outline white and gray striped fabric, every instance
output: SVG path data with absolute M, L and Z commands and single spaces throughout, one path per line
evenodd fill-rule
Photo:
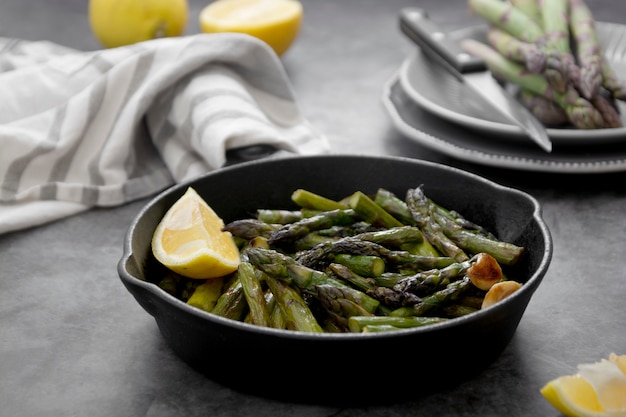
M 274 146 L 284 154 L 317 154 L 330 152 L 327 139 L 303 118 L 281 61 L 268 46 L 254 38 L 238 34 L 201 34 L 183 37 L 159 39 L 119 48 L 82 52 L 48 42 L 37 42 L 0 38 L 0 226 L 0 233 L 18 230 L 56 220 L 95 207 L 113 206 L 151 195 L 173 184 L 222 167 L 229 149 L 261 144 Z

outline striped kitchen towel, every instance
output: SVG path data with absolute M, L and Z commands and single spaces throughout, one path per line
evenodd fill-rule
M 0 227 L 0 233 L 18 230 L 56 220 L 95 207 L 115 206 L 154 194 L 173 184 L 222 167 L 228 150 L 255 145 L 272 146 L 280 154 L 317 154 L 329 152 L 328 140 L 301 116 L 291 85 L 281 61 L 268 46 L 255 38 L 243 34 L 225 33 L 158 39 L 118 48 L 86 52 L 78 51 L 45 41 L 37 42 L 0 38 Z

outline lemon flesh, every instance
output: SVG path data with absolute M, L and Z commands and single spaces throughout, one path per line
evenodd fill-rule
M 156 228 L 152 240 L 152 250 L 156 259 L 171 270 L 189 278 L 207 279 L 221 277 L 233 272 L 238 268 L 240 261 L 240 254 L 231 234 L 222 230 L 224 222 L 191 186 L 181 198 L 172 205 Z
M 579 373 L 560 377 L 548 382 L 539 392 L 556 408 L 565 415 L 571 417 L 626 417 L 626 375 L 620 367 L 620 361 L 626 361 L 626 356 L 620 356 L 612 355 L 610 362 L 606 360 L 592 364 L 579 365 Z
M 109 48 L 122 46 L 153 39 L 164 37 L 169 37 L 182 35 L 186 26 L 188 14 L 188 7 L 187 0 L 89 0 L 89 22 L 94 35 L 104 47 Z
M 217 0 L 205 7 L 200 13 L 199 20 L 201 30 L 206 33 L 234 32 L 245 33 L 258 38 L 265 42 L 280 56 L 289 48 L 296 38 L 299 31 L 303 12 L 301 3 L 296 0 Z

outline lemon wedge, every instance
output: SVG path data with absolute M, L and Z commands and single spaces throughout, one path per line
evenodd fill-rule
M 240 261 L 240 254 L 232 236 L 229 232 L 223 231 L 224 222 L 193 188 L 189 187 L 185 193 L 167 211 L 155 230 L 152 241 L 152 250 L 156 259 L 171 270 L 189 278 L 207 279 L 221 277 L 233 272 L 238 268 Z
M 297 37 L 300 27 L 303 11 L 301 3 L 296 0 L 216 0 L 200 11 L 199 20 L 201 31 L 207 33 L 232 32 L 245 33 L 258 38 L 265 42 L 280 56 L 288 49 Z
M 626 355 L 619 356 L 613 353 L 608 358 L 592 364 L 582 364 L 578 366 L 579 373 L 573 375 L 563 376 L 550 381 L 540 390 L 541 394 L 556 408 L 565 415 L 571 417 L 626 417 Z
M 89 0 L 89 21 L 92 32 L 104 47 L 109 48 L 122 46 L 157 38 L 183 35 L 186 26 L 188 14 L 188 7 L 187 0 Z

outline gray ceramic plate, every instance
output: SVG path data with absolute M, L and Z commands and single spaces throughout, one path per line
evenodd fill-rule
M 468 94 L 465 86 L 421 53 L 418 47 L 405 61 L 399 71 L 399 82 L 409 97 L 429 112 L 450 121 L 495 137 L 503 141 L 529 141 L 520 128 L 511 124 L 505 119 L 494 112 L 485 112 L 483 108 L 466 104 L 472 101 L 465 98 Z M 586 130 L 570 128 L 548 128 L 548 134 L 555 145 L 594 145 L 626 141 L 626 127 L 622 128 Z M 626 26 L 615 24 L 598 22 L 596 26 L 599 38 L 602 43 L 608 60 L 619 77 L 626 72 Z M 486 26 L 476 26 L 449 33 L 453 39 L 473 38 L 485 41 Z M 626 103 L 617 101 L 624 125 L 626 126 Z
M 626 171 L 626 141 L 590 146 L 585 145 L 579 146 L 555 144 L 551 153 L 545 152 L 529 140 L 509 140 L 506 134 L 495 136 L 476 129 L 471 129 L 461 124 L 451 122 L 446 119 L 438 117 L 415 102 L 402 87 L 396 74 L 386 84 L 383 93 L 382 101 L 396 128 L 408 138 L 419 144 L 452 157 L 472 163 L 503 168 L 529 171 L 574 174 L 594 174 Z

